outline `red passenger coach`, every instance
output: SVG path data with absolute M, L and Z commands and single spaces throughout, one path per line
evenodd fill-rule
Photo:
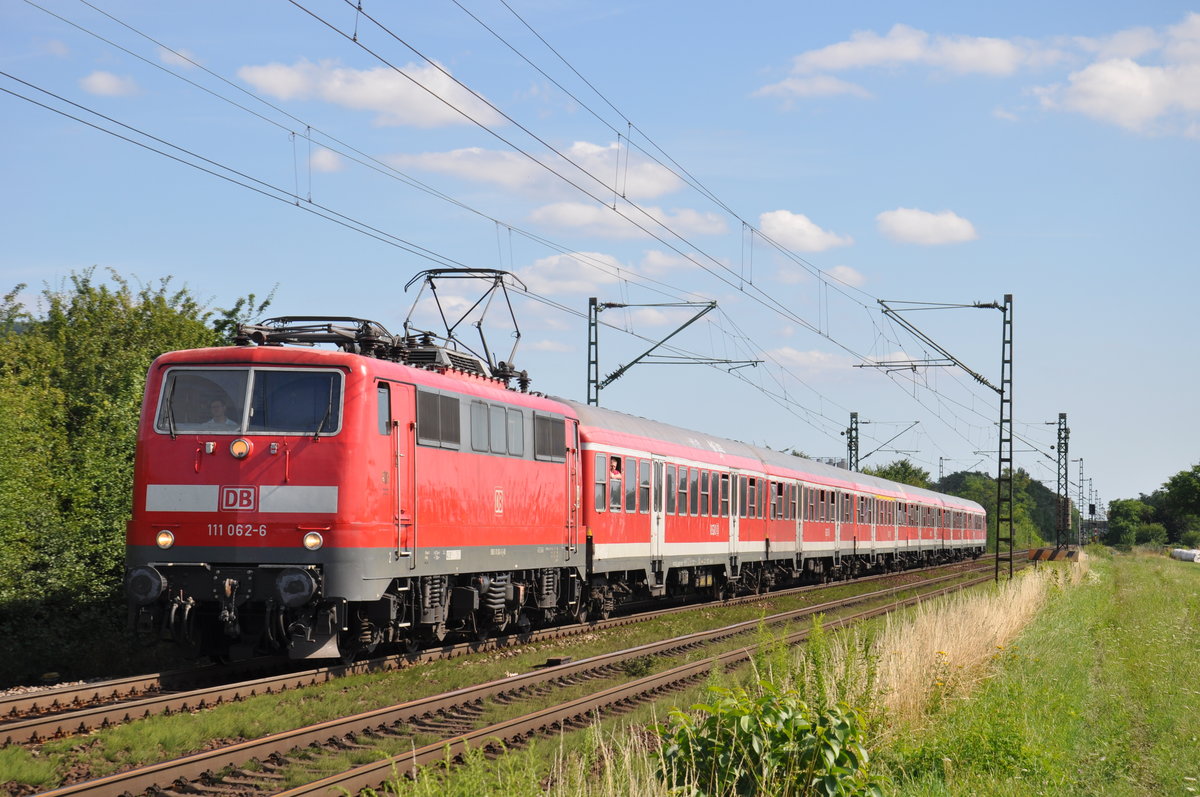
M 291 657 L 348 657 L 393 641 L 415 647 L 453 633 L 479 636 L 569 618 L 604 617 L 620 603 L 672 594 L 728 595 L 806 579 L 828 578 L 982 553 L 986 523 L 977 504 L 660 423 L 529 392 L 525 376 L 421 337 L 392 336 L 377 324 L 357 318 L 280 318 L 239 330 L 238 346 L 174 352 L 156 359 L 149 372 L 138 436 L 133 517 L 128 525 L 126 587 L 133 625 L 216 657 L 285 650 Z

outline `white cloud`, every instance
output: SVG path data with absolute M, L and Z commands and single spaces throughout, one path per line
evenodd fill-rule
M 543 168 L 519 153 L 488 150 L 472 147 L 443 152 L 426 153 L 415 155 L 394 155 L 386 158 L 387 162 L 400 169 L 421 169 L 494 184 L 510 190 L 530 190 L 543 184 L 548 176 Z
M 341 171 L 345 168 L 344 159 L 338 154 L 326 148 L 321 147 L 313 152 L 310 159 L 310 165 L 315 172 L 330 173 Z
M 1022 65 L 1039 57 L 1036 47 L 1030 43 L 995 38 L 959 35 L 935 36 L 903 24 L 896 24 L 883 37 L 872 31 L 855 31 L 848 40 L 800 54 L 793 59 L 793 73 L 806 74 L 879 66 L 895 66 L 913 63 L 945 68 L 958 73 L 979 73 L 993 75 L 1011 75 Z
M 648 237 L 648 233 L 641 228 L 654 232 L 658 226 L 646 219 L 636 210 L 626 209 L 623 216 L 606 206 L 579 202 L 558 202 L 537 208 L 529 215 L 532 221 L 539 224 L 572 230 L 599 237 L 619 239 Z M 681 235 L 720 234 L 728 231 L 724 221 L 718 214 L 701 212 L 689 209 L 677 209 L 666 211 L 657 207 L 642 207 L 646 214 Z
M 767 85 L 753 92 L 753 96 L 779 96 L 790 99 L 800 97 L 834 96 L 844 94 L 866 98 L 873 96 L 868 90 L 856 84 L 826 75 L 804 76 L 793 76 L 774 84 Z
M 685 257 L 656 250 L 647 250 L 638 264 L 631 266 L 608 254 L 595 252 L 578 252 L 554 255 L 536 260 L 529 266 L 516 270 L 517 275 L 533 293 L 548 295 L 570 293 L 595 295 L 607 287 L 615 285 L 636 273 L 643 275 L 661 275 L 670 270 L 689 267 L 694 265 Z
M 783 367 L 803 371 L 809 373 L 822 373 L 837 372 L 850 367 L 853 363 L 845 356 L 817 350 L 800 351 L 792 347 L 785 346 L 763 352 L 768 358 L 777 362 Z
M 1147 131 L 1153 122 L 1174 111 L 1193 113 L 1200 110 L 1200 64 L 1181 66 L 1144 66 L 1130 59 L 1114 59 L 1096 63 L 1069 75 L 1068 84 L 1041 88 L 1036 91 L 1045 108 L 1073 111 L 1136 131 Z
M 88 93 L 101 96 L 129 96 L 139 93 L 139 87 L 132 78 L 120 76 L 106 71 L 95 71 L 80 81 L 80 86 Z
M 632 328 L 639 328 L 665 326 L 669 324 L 678 326 L 694 316 L 697 311 L 693 310 L 666 310 L 645 307 L 643 308 L 632 308 L 627 311 L 627 318 Z
M 489 106 L 453 81 L 448 72 L 431 65 L 408 64 L 399 71 L 384 67 L 361 70 L 345 67 L 335 60 L 325 60 L 315 63 L 302 59 L 291 65 L 276 63 L 259 66 L 245 66 L 238 70 L 238 76 L 259 91 L 281 100 L 320 100 L 351 109 L 376 112 L 375 123 L 380 126 L 408 126 L 426 128 L 473 123 L 463 113 L 485 125 L 504 125 L 505 119 Z
M 921 66 L 951 74 L 976 74 L 1007 78 L 1025 70 L 1072 64 L 1073 70 L 1056 83 L 1029 88 L 1027 92 L 1039 98 L 1043 109 L 1078 113 L 1137 132 L 1193 134 L 1200 111 L 1200 13 L 1188 12 L 1179 23 L 1157 29 L 1143 26 L 1124 29 L 1104 36 L 1058 36 L 1041 40 L 931 33 L 900 23 L 883 34 L 870 30 L 856 31 L 846 40 L 794 56 L 790 77 L 758 89 L 754 95 L 784 97 L 785 107 L 800 98 L 844 94 L 871 96 L 865 88 L 834 75 L 843 71 Z M 1019 121 L 1013 112 L 997 107 L 992 117 L 1010 122 Z
M 600 181 L 591 184 L 573 168 L 551 152 L 536 161 L 516 152 L 492 150 L 475 147 L 442 152 L 391 156 L 387 160 L 398 168 L 413 168 L 453 175 L 461 178 L 496 184 L 506 188 L 538 193 L 563 190 L 565 183 L 554 175 L 555 171 L 591 189 L 599 188 L 600 183 L 611 191 L 615 179 L 617 193 L 634 200 L 654 198 L 680 189 L 684 184 L 673 172 L 649 160 L 629 157 L 627 152 L 618 152 L 617 144 L 601 145 L 586 142 L 576 142 L 562 151 L 564 155 Z
M 175 51 L 169 50 L 164 47 L 159 47 L 159 58 L 165 64 L 185 68 L 194 68 L 199 63 L 195 55 L 189 51 L 185 49 Z
M 793 267 L 785 265 L 779 269 L 776 278 L 781 284 L 790 285 L 802 284 L 808 282 L 811 277 L 809 272 L 799 267 Z
M 1106 38 L 1078 40 L 1081 47 L 1096 57 L 1095 61 L 1067 76 L 1066 82 L 1033 88 L 1044 109 L 1074 112 L 1133 131 L 1150 134 L 1177 132 L 1188 137 L 1195 128 L 1200 107 L 1200 14 L 1190 12 L 1182 21 L 1159 32 L 1145 28 L 1127 29 Z M 1153 56 L 1162 63 L 1146 63 Z
M 759 227 L 763 234 L 788 249 L 799 252 L 819 252 L 835 247 L 853 244 L 853 238 L 849 236 L 841 236 L 823 229 L 811 221 L 807 216 L 786 210 L 777 210 L 764 213 L 760 215 Z
M 827 270 L 826 273 L 848 286 L 853 287 L 861 287 L 866 281 L 866 277 L 856 270 L 848 266 L 840 265 Z
M 1073 42 L 1082 50 L 1093 55 L 1100 60 L 1106 60 L 1114 58 L 1137 58 L 1160 47 L 1163 42 L 1158 34 L 1149 28 L 1142 27 L 1123 30 L 1105 37 L 1076 37 Z
M 885 236 L 894 241 L 924 245 L 941 245 L 975 240 L 978 236 L 972 223 L 949 210 L 936 213 L 910 208 L 899 208 L 881 213 L 876 217 L 878 228 Z
M 570 254 L 558 254 L 537 260 L 529 266 L 516 271 L 517 275 L 534 294 L 552 295 L 564 293 L 594 294 L 603 286 L 614 285 L 620 281 L 620 274 L 624 267 L 616 258 L 606 254 L 590 252 L 581 252 Z
M 1167 29 L 1164 50 L 1164 56 L 1168 62 L 1180 64 L 1195 64 L 1200 63 L 1200 13 L 1193 12 L 1188 14 L 1184 21 Z
M 59 40 L 50 40 L 44 43 L 44 52 L 57 57 L 66 57 L 70 55 L 70 50 L 67 44 Z
M 638 267 L 642 273 L 655 277 L 662 276 L 675 269 L 691 267 L 695 265 L 693 261 L 683 255 L 656 250 L 646 250 Z
M 534 351 L 539 351 L 559 353 L 568 353 L 574 351 L 575 347 L 569 345 L 558 340 L 548 340 L 535 341 L 527 346 Z
M 670 170 L 650 160 L 633 156 L 626 150 L 622 150 L 616 143 L 601 145 L 585 142 L 575 142 L 563 153 L 572 161 L 579 165 L 606 185 L 610 185 L 615 178 L 617 191 L 623 196 L 636 199 L 655 198 L 682 188 L 683 181 Z

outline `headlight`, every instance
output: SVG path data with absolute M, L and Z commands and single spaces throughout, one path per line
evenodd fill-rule
M 319 549 L 323 546 L 323 538 L 321 534 L 317 532 L 307 532 L 303 538 L 303 544 L 305 548 L 311 551 L 315 551 Z
M 252 445 L 250 441 L 244 438 L 238 438 L 231 442 L 229 448 L 231 454 L 234 458 L 241 459 L 245 458 L 252 451 Z
M 171 531 L 165 530 L 157 532 L 156 539 L 156 545 L 161 549 L 168 549 L 172 547 L 175 540 L 174 535 Z

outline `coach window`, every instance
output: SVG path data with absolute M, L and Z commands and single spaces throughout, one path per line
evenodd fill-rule
M 625 511 L 631 513 L 637 512 L 637 493 L 638 489 L 637 476 L 637 460 L 632 457 L 625 457 L 624 462 L 625 484 Z
M 678 488 L 679 492 L 678 499 L 678 514 L 685 517 L 688 513 L 688 469 L 680 465 L 678 476 Z
M 391 429 L 390 385 L 380 382 L 377 386 L 377 412 L 378 430 L 381 435 L 390 435 Z
M 609 462 L 608 476 L 609 482 L 609 505 L 611 510 L 619 512 L 622 507 L 622 496 L 623 488 L 622 486 L 623 474 L 622 462 L 620 457 L 614 455 L 610 457 Z
M 650 462 L 647 460 L 639 460 L 639 472 L 640 476 L 638 489 L 639 491 L 638 504 L 640 512 L 644 514 L 649 512 L 650 506 Z
M 596 511 L 601 512 L 605 511 L 606 507 L 605 501 L 606 495 L 607 476 L 606 472 L 607 468 L 607 456 L 604 454 L 596 454 L 594 460 L 594 503 Z
M 699 490 L 699 470 L 692 467 L 689 471 L 689 480 L 690 500 L 689 507 L 691 516 L 699 516 L 700 495 Z
M 709 516 L 710 512 L 710 472 L 706 470 L 702 470 L 700 474 L 700 512 L 701 516 Z
M 720 517 L 729 517 L 730 483 L 730 478 L 729 474 L 720 474 L 720 489 L 719 493 L 720 507 Z
M 674 515 L 676 511 L 676 481 L 675 483 L 676 471 L 675 466 L 668 464 L 666 467 L 666 485 L 665 489 L 666 501 L 666 513 Z
M 741 474 L 738 478 L 738 516 L 743 518 L 747 517 L 747 508 L 749 504 L 747 500 L 748 492 L 748 478 Z

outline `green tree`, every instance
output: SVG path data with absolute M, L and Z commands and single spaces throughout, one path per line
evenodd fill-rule
M 1179 540 L 1189 532 L 1200 531 L 1200 465 L 1195 465 L 1172 476 L 1163 486 L 1162 512 L 1159 519 L 1167 527 L 1171 539 Z
M 45 287 L 38 300 L 44 310 L 35 317 L 16 299 L 25 286 L 17 286 L 0 301 L 0 474 L 0 683 L 38 672 L 44 666 L 73 662 L 83 675 L 98 662 L 85 654 L 89 642 L 104 638 L 100 653 L 121 656 L 111 640 L 123 627 L 121 584 L 125 525 L 131 510 L 134 446 L 147 369 L 155 356 L 170 350 L 223 344 L 221 332 L 243 316 L 262 311 L 268 303 L 245 297 L 226 310 L 211 310 L 187 288 L 174 289 L 169 278 L 137 287 L 111 269 L 107 281 L 98 280 L 94 268 L 73 274 L 56 288 Z
M 1119 548 L 1128 549 L 1137 543 L 1138 530 L 1144 525 L 1151 522 L 1154 514 L 1153 508 L 1145 502 L 1135 499 L 1117 499 L 1110 502 L 1108 508 L 1108 532 L 1104 542 Z
M 929 472 L 917 466 L 907 458 L 902 458 L 886 465 L 875 467 L 864 467 L 861 472 L 871 475 L 897 482 L 928 489 L 931 485 Z

